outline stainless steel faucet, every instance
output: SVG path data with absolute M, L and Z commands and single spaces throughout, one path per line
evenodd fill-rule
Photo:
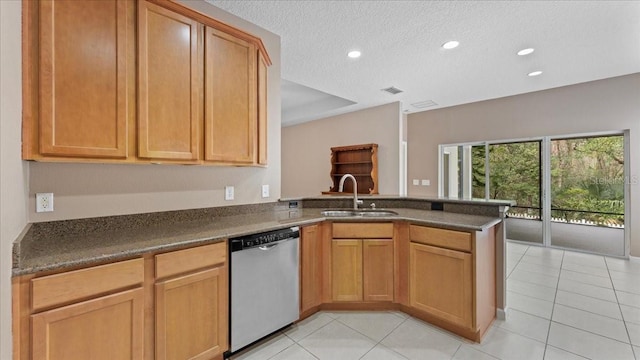
M 358 205 L 363 203 L 363 201 L 358 199 L 357 184 L 357 182 L 354 176 L 350 174 L 345 174 L 340 179 L 338 191 L 342 192 L 344 187 L 344 183 L 347 178 L 350 178 L 353 182 L 354 197 L 353 200 L 353 207 L 354 209 L 358 209 Z

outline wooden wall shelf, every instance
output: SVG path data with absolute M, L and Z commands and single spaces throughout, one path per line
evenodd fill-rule
M 358 194 L 378 194 L 378 163 L 377 158 L 378 144 L 362 144 L 358 145 L 336 147 L 332 147 L 331 161 L 332 167 L 331 171 L 332 185 L 329 191 L 322 194 L 342 194 L 338 189 L 340 178 L 345 174 L 352 174 L 356 179 L 358 183 Z M 352 181 L 346 181 L 344 185 L 343 193 L 353 193 L 353 185 Z

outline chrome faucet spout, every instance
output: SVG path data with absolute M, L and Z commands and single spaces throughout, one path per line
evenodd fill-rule
M 357 182 L 355 178 L 352 174 L 346 174 L 341 177 L 339 184 L 338 190 L 339 192 L 343 192 L 344 187 L 344 183 L 347 178 L 351 179 L 353 183 L 354 196 L 353 201 L 353 207 L 354 209 L 358 209 L 358 205 L 363 203 L 363 201 L 358 199 L 357 193 Z

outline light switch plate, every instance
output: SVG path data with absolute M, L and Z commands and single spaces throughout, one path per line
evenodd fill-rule
M 413 179 L 413 182 L 412 182 L 414 186 L 418 186 L 420 183 L 419 179 Z
M 225 200 L 229 201 L 230 200 L 234 200 L 234 186 L 225 186 Z
M 269 186 L 267 183 L 266 185 L 262 185 L 262 198 L 268 198 L 270 196 L 269 191 Z

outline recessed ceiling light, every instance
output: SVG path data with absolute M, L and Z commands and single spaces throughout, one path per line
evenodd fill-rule
M 348 57 L 353 58 L 359 58 L 361 56 L 361 52 L 357 50 L 353 50 L 347 53 Z
M 517 55 L 522 56 L 530 54 L 534 52 L 534 49 L 532 48 L 526 48 L 517 52 Z
M 527 74 L 529 77 L 533 77 L 538 76 L 542 74 L 542 71 L 535 71 L 531 72 Z
M 459 44 L 459 42 L 457 41 L 448 41 L 442 45 L 442 48 L 447 49 L 451 49 L 456 48 Z

